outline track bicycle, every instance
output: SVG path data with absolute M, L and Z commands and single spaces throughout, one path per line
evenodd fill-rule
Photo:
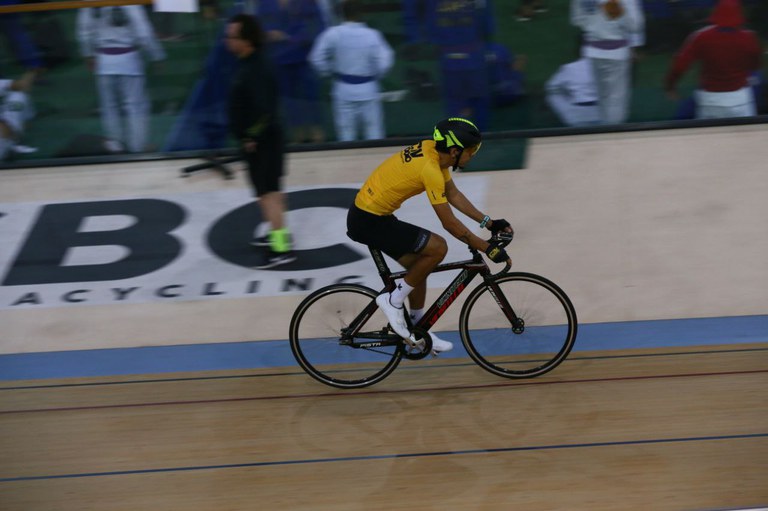
M 541 375 L 555 368 L 567 357 L 574 345 L 577 332 L 577 319 L 575 309 L 565 292 L 552 281 L 532 273 L 509 272 L 509 263 L 498 273 L 493 274 L 478 250 L 470 248 L 471 259 L 437 265 L 432 273 L 455 270 L 460 272 L 431 305 L 417 324 L 411 324 L 407 310 L 405 316 L 417 345 L 413 347 L 395 333 L 375 301 L 377 295 L 394 288 L 395 280 L 405 276 L 405 271 L 391 272 L 380 250 L 368 247 L 385 287 L 380 292 L 358 284 L 333 284 L 313 292 L 299 304 L 291 319 L 289 339 L 293 355 L 305 372 L 323 384 L 346 389 L 366 387 L 381 381 L 394 371 L 403 358 L 414 360 L 423 359 L 431 353 L 432 341 L 428 331 L 477 275 L 483 279 L 469 294 L 460 312 L 459 331 L 464 349 L 480 367 L 496 375 L 511 378 L 529 378 Z M 505 247 L 512 241 L 512 233 L 498 233 L 491 238 Z

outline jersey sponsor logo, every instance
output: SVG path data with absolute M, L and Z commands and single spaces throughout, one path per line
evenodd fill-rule
M 417 158 L 423 157 L 422 142 L 418 142 L 420 143 L 405 148 L 402 152 L 402 159 L 407 163 L 412 161 L 412 159 Z
M 430 193 L 434 199 L 437 199 L 437 196 L 434 191 L 430 191 Z M 444 191 L 440 194 L 441 198 L 446 198 L 446 192 Z
M 27 310 L 31 308 L 180 301 L 308 293 L 326 285 L 339 282 L 360 283 L 376 289 L 382 285 L 367 248 L 346 238 L 346 212 L 359 189 L 359 185 L 286 190 L 288 206 L 287 220 L 293 235 L 298 259 L 293 263 L 267 270 L 253 270 L 263 254 L 248 244 L 262 220 L 259 211 L 246 189 L 149 197 L 50 203 L 7 203 L 0 207 L 0 309 Z M 424 198 L 406 203 L 397 216 L 439 233 L 439 221 Z M 463 191 L 481 208 L 484 194 L 484 178 L 466 178 Z M 449 246 L 462 255 L 460 244 L 449 240 Z M 436 286 L 443 285 L 438 277 L 429 281 Z

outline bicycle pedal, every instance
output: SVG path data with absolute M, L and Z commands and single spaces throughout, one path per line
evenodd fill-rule
M 417 350 L 422 352 L 426 342 L 422 339 L 417 340 L 413 334 L 408 337 L 403 339 L 406 345 L 409 350 L 409 352 L 413 352 Z
M 421 354 L 421 350 L 414 347 L 407 346 L 406 349 L 406 355 L 410 356 L 411 355 L 417 355 Z

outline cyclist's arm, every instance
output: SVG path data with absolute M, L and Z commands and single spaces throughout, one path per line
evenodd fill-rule
M 485 252 L 489 245 L 489 243 L 472 233 L 454 214 L 450 204 L 446 202 L 439 204 L 433 204 L 433 207 L 444 229 L 457 239 L 475 249 Z
M 476 208 L 457 187 L 454 182 L 451 180 L 445 183 L 446 198 L 451 205 L 465 215 L 479 223 L 483 220 L 485 215 Z
M 485 215 L 476 208 L 457 187 L 454 182 L 451 180 L 445 183 L 446 198 L 450 204 L 465 215 L 479 223 L 483 221 Z M 492 220 L 487 223 L 488 228 L 492 227 L 493 222 Z M 511 231 L 511 229 L 506 229 L 507 231 Z

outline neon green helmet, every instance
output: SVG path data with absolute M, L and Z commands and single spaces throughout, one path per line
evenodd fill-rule
M 479 147 L 482 141 L 481 133 L 475 124 L 466 119 L 458 117 L 452 117 L 438 122 L 434 128 L 433 137 L 436 143 L 437 150 L 441 152 L 448 152 L 451 147 L 456 147 L 462 150 L 468 148 Z

